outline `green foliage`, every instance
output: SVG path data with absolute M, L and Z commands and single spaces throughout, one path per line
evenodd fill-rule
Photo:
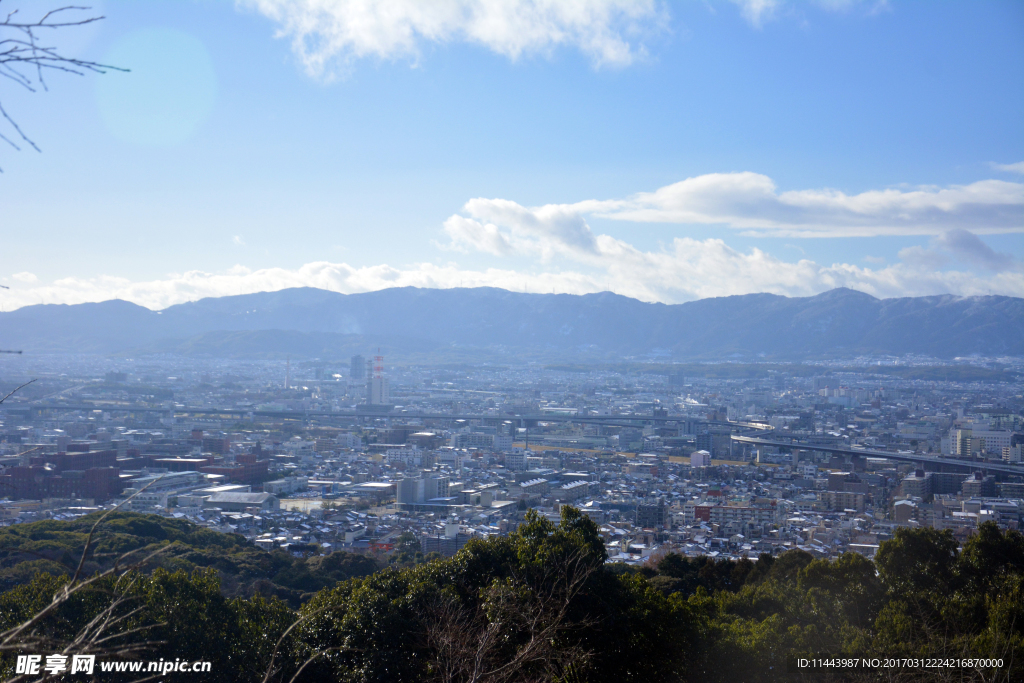
M 954 569 L 958 555 L 958 545 L 950 530 L 941 531 L 929 528 L 914 529 L 901 528 L 896 530 L 893 539 L 884 543 L 880 547 L 875 560 L 880 575 L 890 592 L 901 594 L 915 593 L 923 590 L 944 592 L 954 588 Z
M 184 520 L 163 518 L 159 516 L 117 512 L 108 516 L 97 531 L 84 566 L 85 575 L 106 570 L 118 559 L 130 561 L 141 559 L 155 550 L 167 546 L 152 564 L 172 572 L 208 568 L 215 569 L 220 579 L 222 592 L 228 597 L 260 594 L 279 597 L 297 608 L 305 596 L 354 576 L 366 576 L 379 569 L 379 564 L 371 558 L 350 553 L 335 552 L 323 557 L 297 558 L 281 550 L 266 551 L 252 545 L 240 536 L 216 532 Z M 100 513 L 94 513 L 72 521 L 45 521 L 0 528 L 0 587 L 10 587 L 26 583 L 39 571 L 54 575 L 73 574 L 79 563 L 88 534 Z
M 456 556 L 375 571 L 372 560 L 339 553 L 295 562 L 283 553 L 262 553 L 263 571 L 274 571 L 279 589 L 304 592 L 300 609 L 265 594 L 224 597 L 221 567 L 166 569 L 106 578 L 78 593 L 37 626 L 51 637 L 65 640 L 119 598 L 121 611 L 135 610 L 121 629 L 140 628 L 130 638 L 155 641 L 146 657 L 213 660 L 212 681 L 259 681 L 270 668 L 273 681 L 409 682 L 444 681 L 558 681 L 563 682 L 788 681 L 787 656 L 814 654 L 997 658 L 1007 663 L 1001 670 L 965 671 L 956 680 L 1017 681 L 1024 658 L 1024 543 L 1020 534 L 984 524 L 960 552 L 950 534 L 927 529 L 903 529 L 880 547 L 877 563 L 850 552 L 830 562 L 798 550 L 756 560 L 725 561 L 668 554 L 651 567 L 609 566 L 597 526 L 577 510 L 566 506 L 557 525 L 531 511 L 522 526 L 505 537 L 470 541 Z M 41 573 L 0 595 L 0 628 L 8 628 L 39 612 L 66 584 L 67 578 Z M 146 538 L 174 542 L 196 531 L 137 516 L 115 526 L 114 541 L 133 528 Z M 35 533 L 0 537 L 39 545 L 55 553 L 69 552 L 67 529 L 47 523 Z M 192 549 L 244 569 L 243 553 L 213 551 L 235 546 L 232 540 Z M 10 674 L 11 656 L 0 657 L 0 674 Z M 411 551 L 415 537 L 399 538 L 399 548 Z M 922 672 L 906 680 L 933 680 L 936 672 Z

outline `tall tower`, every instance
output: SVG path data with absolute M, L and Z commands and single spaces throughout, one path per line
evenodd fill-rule
M 372 376 L 369 380 L 367 386 L 367 403 L 380 405 L 389 403 L 390 399 L 389 384 L 388 379 L 383 376 L 383 367 L 384 359 L 378 348 L 378 353 L 374 356 L 372 368 Z
M 284 387 L 286 389 L 290 389 L 290 356 L 286 362 L 286 377 Z

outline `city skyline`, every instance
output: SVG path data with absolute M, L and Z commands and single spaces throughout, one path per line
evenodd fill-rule
M 5 205 L 0 307 L 124 299 L 155 309 L 203 297 L 309 286 L 350 293 L 396 286 L 445 287 L 495 286 L 517 291 L 582 293 L 608 290 L 647 301 L 674 302 L 757 291 L 804 297 L 842 285 L 881 297 L 946 293 L 1024 296 L 1024 130 L 1024 11 L 1018 3 L 927 4 L 857 2 L 577 3 L 444 3 L 428 9 L 395 1 L 387 14 L 355 2 L 244 2 L 97 3 L 103 21 L 54 34 L 63 52 L 132 70 L 78 78 L 50 78 L 48 92 L 0 91 L 5 109 L 44 151 L 0 152 Z

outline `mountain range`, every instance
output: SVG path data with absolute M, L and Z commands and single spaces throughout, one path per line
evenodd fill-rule
M 1024 299 L 1004 296 L 937 296 L 882 299 L 842 287 L 815 296 L 791 298 L 766 293 L 705 299 L 676 305 L 644 302 L 608 292 L 584 295 L 521 293 L 492 288 L 423 289 L 407 287 L 348 295 L 308 287 L 205 299 L 155 311 L 121 300 L 71 305 L 35 305 L 0 314 L 0 349 L 23 349 L 26 353 L 169 354 L 218 357 L 342 359 L 381 346 L 387 353 L 495 356 L 518 353 L 536 357 L 588 360 L 639 358 L 670 360 L 782 359 L 920 354 L 946 358 L 976 354 L 1024 356 Z

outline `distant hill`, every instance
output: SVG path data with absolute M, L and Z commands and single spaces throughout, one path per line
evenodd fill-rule
M 763 293 L 715 298 L 675 305 L 646 303 L 608 292 L 586 295 L 519 293 L 494 288 L 452 289 L 396 288 L 350 295 L 309 288 L 205 299 L 156 311 L 120 300 L 76 305 L 35 305 L 0 314 L 0 346 L 35 353 L 164 353 L 216 357 L 303 357 L 342 358 L 383 345 L 388 353 L 501 356 L 510 353 L 579 360 L 605 360 L 629 357 L 671 360 L 780 359 L 916 353 L 948 358 L 967 354 L 1024 356 L 1024 299 L 1000 296 L 940 296 L 882 299 L 844 288 L 801 299 Z

